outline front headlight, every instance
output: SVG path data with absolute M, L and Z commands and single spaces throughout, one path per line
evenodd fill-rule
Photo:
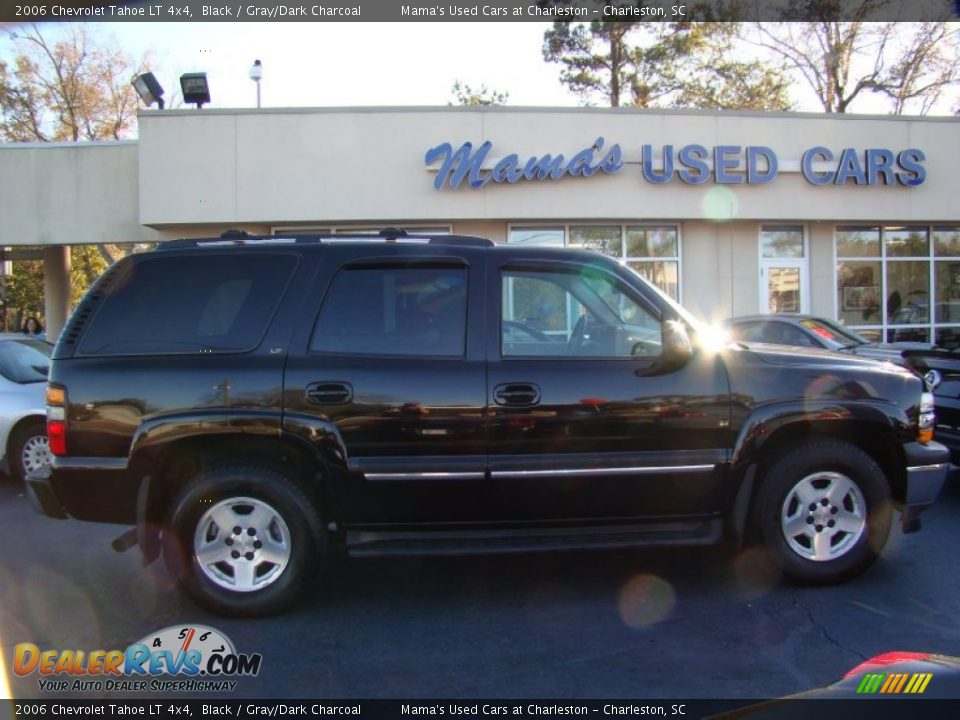
M 933 393 L 924 391 L 921 395 L 920 406 L 920 412 L 918 420 L 918 441 L 925 444 L 933 440 L 935 421 L 935 402 Z

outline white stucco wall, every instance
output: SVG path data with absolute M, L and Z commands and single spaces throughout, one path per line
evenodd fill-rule
M 130 242 L 151 241 L 158 237 L 157 233 L 141 226 L 139 219 L 139 196 L 137 184 L 138 146 L 136 142 L 109 143 L 19 144 L 0 144 L 0 244 L 7 246 Z
M 156 226 L 187 223 L 421 221 L 432 219 L 513 220 L 626 218 L 649 219 L 707 219 L 712 215 L 706 195 L 719 189 L 727 198 L 721 205 L 734 208 L 732 219 L 943 221 L 960 220 L 960 206 L 952 200 L 960 157 L 960 122 L 951 118 L 933 119 L 803 114 L 716 113 L 590 109 L 446 108 L 426 109 L 364 108 L 358 109 L 223 110 L 147 111 L 140 117 L 140 222 Z M 491 159 L 517 152 L 522 159 L 546 153 L 572 155 L 602 137 L 621 146 L 628 164 L 617 174 L 546 181 L 521 181 L 512 185 L 436 190 L 423 158 L 427 150 L 441 143 L 492 142 Z M 639 164 L 642 145 L 650 143 L 657 153 L 662 145 L 767 145 L 779 156 L 781 174 L 768 185 L 687 185 L 677 180 L 660 186 L 643 181 Z M 796 171 L 803 151 L 818 144 L 839 153 L 844 147 L 902 149 L 917 147 L 926 154 L 927 180 L 920 186 L 812 186 Z

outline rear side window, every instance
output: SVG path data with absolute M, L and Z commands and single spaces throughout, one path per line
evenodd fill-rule
M 46 381 L 49 368 L 52 345 L 44 341 L 23 338 L 4 341 L 0 341 L 0 376 L 14 383 L 23 384 Z
M 769 322 L 755 322 L 751 323 L 742 323 L 734 325 L 732 329 L 732 334 L 735 339 L 747 342 L 752 342 L 771 343 L 775 342 L 769 328 Z
M 462 267 L 377 267 L 346 268 L 336 275 L 323 302 L 311 345 L 313 351 L 357 355 L 462 357 L 465 349 L 467 302 L 467 284 L 466 269 Z
M 259 343 L 282 296 L 296 264 L 296 258 L 286 255 L 219 255 L 156 257 L 135 263 L 109 286 L 106 298 L 82 337 L 79 353 L 89 355 L 233 352 L 249 350 Z

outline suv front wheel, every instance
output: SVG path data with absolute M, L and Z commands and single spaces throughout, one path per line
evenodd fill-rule
M 325 549 L 325 539 L 320 518 L 314 505 L 296 484 L 273 468 L 243 464 L 230 464 L 202 473 L 181 491 L 170 508 L 164 527 L 164 558 L 169 571 L 183 589 L 200 604 L 218 613 L 239 616 L 264 615 L 279 611 L 292 603 L 310 577 Z
M 858 575 L 873 563 L 885 545 L 891 526 L 890 490 L 885 474 L 873 459 L 861 449 L 842 441 L 822 439 L 807 442 L 786 452 L 764 475 L 757 499 L 755 519 L 755 528 L 772 560 L 789 577 L 801 583 L 822 584 L 841 582 Z

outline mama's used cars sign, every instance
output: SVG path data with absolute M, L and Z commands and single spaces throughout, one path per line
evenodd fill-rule
M 615 174 L 625 166 L 624 155 L 619 144 L 606 145 L 604 138 L 598 137 L 593 144 L 569 156 L 563 154 L 528 156 L 512 153 L 497 159 L 490 158 L 492 143 L 488 140 L 476 148 L 468 141 L 456 148 L 446 142 L 429 149 L 424 157 L 426 165 L 437 170 L 433 185 L 437 190 L 446 186 L 455 189 L 465 183 L 475 189 L 494 183 L 512 184 L 521 181 L 559 180 L 565 176 L 589 177 L 597 173 Z M 716 145 L 711 148 L 698 144 L 664 145 L 656 157 L 653 145 L 642 145 L 640 166 L 644 180 L 658 185 L 677 180 L 692 185 L 711 182 L 719 184 L 764 184 L 772 182 L 781 170 L 776 152 L 765 146 Z M 885 148 L 860 149 L 851 147 L 838 149 L 814 146 L 802 153 L 799 169 L 805 179 L 813 185 L 891 185 L 918 186 L 926 180 L 925 154 L 915 147 L 896 151 Z

